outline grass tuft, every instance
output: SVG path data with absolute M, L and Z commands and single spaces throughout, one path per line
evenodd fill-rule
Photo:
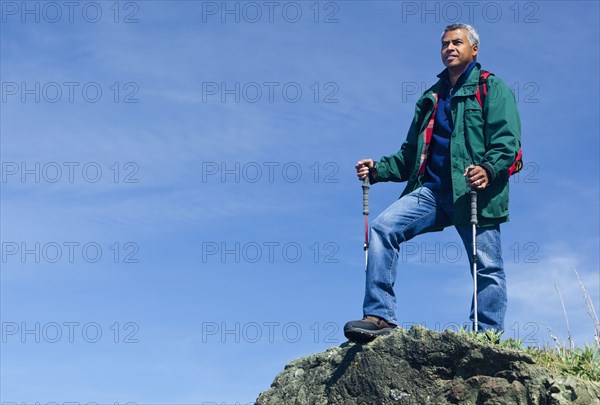
M 487 345 L 522 351 L 528 354 L 535 360 L 537 364 L 552 371 L 575 376 L 593 381 L 600 381 L 600 346 L 596 343 L 591 345 L 585 344 L 584 348 L 574 347 L 567 347 L 563 345 L 559 345 L 555 348 L 545 347 L 541 348 L 535 347 L 523 346 L 523 339 L 501 339 L 503 331 L 487 330 L 483 332 L 476 333 L 465 328 L 462 328 L 457 332 L 477 342 Z
M 582 290 L 587 312 L 595 326 L 594 343 L 590 345 L 586 343 L 584 347 L 576 347 L 571 332 L 565 305 L 560 289 L 555 285 L 567 323 L 569 346 L 562 343 L 552 332 L 551 328 L 547 326 L 548 332 L 556 347 L 538 347 L 524 346 L 522 339 L 501 339 L 503 331 L 488 330 L 478 333 L 462 328 L 457 333 L 465 335 L 473 340 L 484 344 L 495 345 L 505 348 L 524 351 L 532 357 L 540 365 L 552 371 L 575 376 L 593 381 L 600 381 L 600 321 L 594 308 L 593 302 L 577 271 L 573 269 Z

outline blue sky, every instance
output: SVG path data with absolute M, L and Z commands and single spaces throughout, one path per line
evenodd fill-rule
M 523 172 L 511 180 L 511 221 L 503 226 L 503 250 L 509 289 L 506 337 L 521 337 L 529 344 L 552 344 L 551 334 L 566 342 L 568 329 L 556 285 L 564 302 L 575 344 L 592 343 L 594 329 L 574 269 L 578 272 L 598 311 L 600 306 L 599 241 L 599 20 L 598 2 L 475 2 L 470 10 L 464 3 L 372 1 L 220 2 L 183 1 L 83 2 L 71 7 L 61 2 L 1 2 L 0 38 L 2 191 L 1 196 L 1 402 L 158 403 L 164 404 L 251 403 L 288 361 L 344 342 L 343 323 L 360 317 L 364 285 L 362 191 L 353 171 L 357 159 L 394 154 L 404 139 L 420 90 L 430 87 L 443 67 L 439 55 L 439 38 L 444 26 L 459 19 L 476 26 L 481 36 L 479 61 L 514 89 L 521 115 L 525 164 Z M 438 330 L 467 322 L 471 285 L 466 254 L 454 229 L 413 239 L 401 253 L 397 282 L 398 316 L 405 327 L 417 322 Z M 376 184 L 370 192 L 371 220 L 400 195 L 404 184 Z

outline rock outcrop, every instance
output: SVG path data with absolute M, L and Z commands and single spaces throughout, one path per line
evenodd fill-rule
M 554 373 L 536 365 L 533 359 L 524 352 L 482 344 L 450 331 L 440 333 L 416 326 L 409 330 L 399 329 L 368 344 L 362 345 L 348 342 L 320 353 L 294 360 L 276 377 L 270 389 L 262 393 L 257 400 L 256 405 L 315 405 L 338 404 L 348 405 L 383 404 L 413 404 L 417 405 L 464 404 L 502 405 L 507 404 L 567 404 L 600 405 L 600 383 Z

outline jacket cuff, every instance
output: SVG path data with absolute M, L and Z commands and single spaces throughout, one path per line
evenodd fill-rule
M 369 180 L 370 184 L 374 184 L 378 182 L 377 178 L 378 176 L 378 171 L 375 163 L 374 167 L 370 168 L 369 169 Z
M 493 168 L 486 162 L 484 162 L 479 165 L 484 168 L 484 169 L 487 173 L 489 180 L 489 181 L 491 184 L 494 180 L 496 176 L 495 176 Z

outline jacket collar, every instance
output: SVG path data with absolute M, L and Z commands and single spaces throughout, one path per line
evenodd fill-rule
M 469 96 L 475 94 L 478 86 L 481 66 L 477 61 L 475 66 L 459 89 L 453 96 Z M 425 92 L 418 103 L 421 103 L 427 100 L 431 101 L 432 105 L 435 105 L 436 101 L 434 93 L 440 93 L 445 85 L 441 75 L 447 75 L 447 69 L 444 69 L 441 73 L 437 75 L 439 79 L 432 87 Z
M 479 83 L 479 78 L 480 74 L 481 66 L 477 61 L 468 76 L 464 80 L 463 84 L 459 88 L 453 96 L 467 96 L 475 94 Z M 444 86 L 444 82 L 448 83 L 448 73 L 446 67 L 437 77 L 441 79 L 436 83 L 440 86 Z

